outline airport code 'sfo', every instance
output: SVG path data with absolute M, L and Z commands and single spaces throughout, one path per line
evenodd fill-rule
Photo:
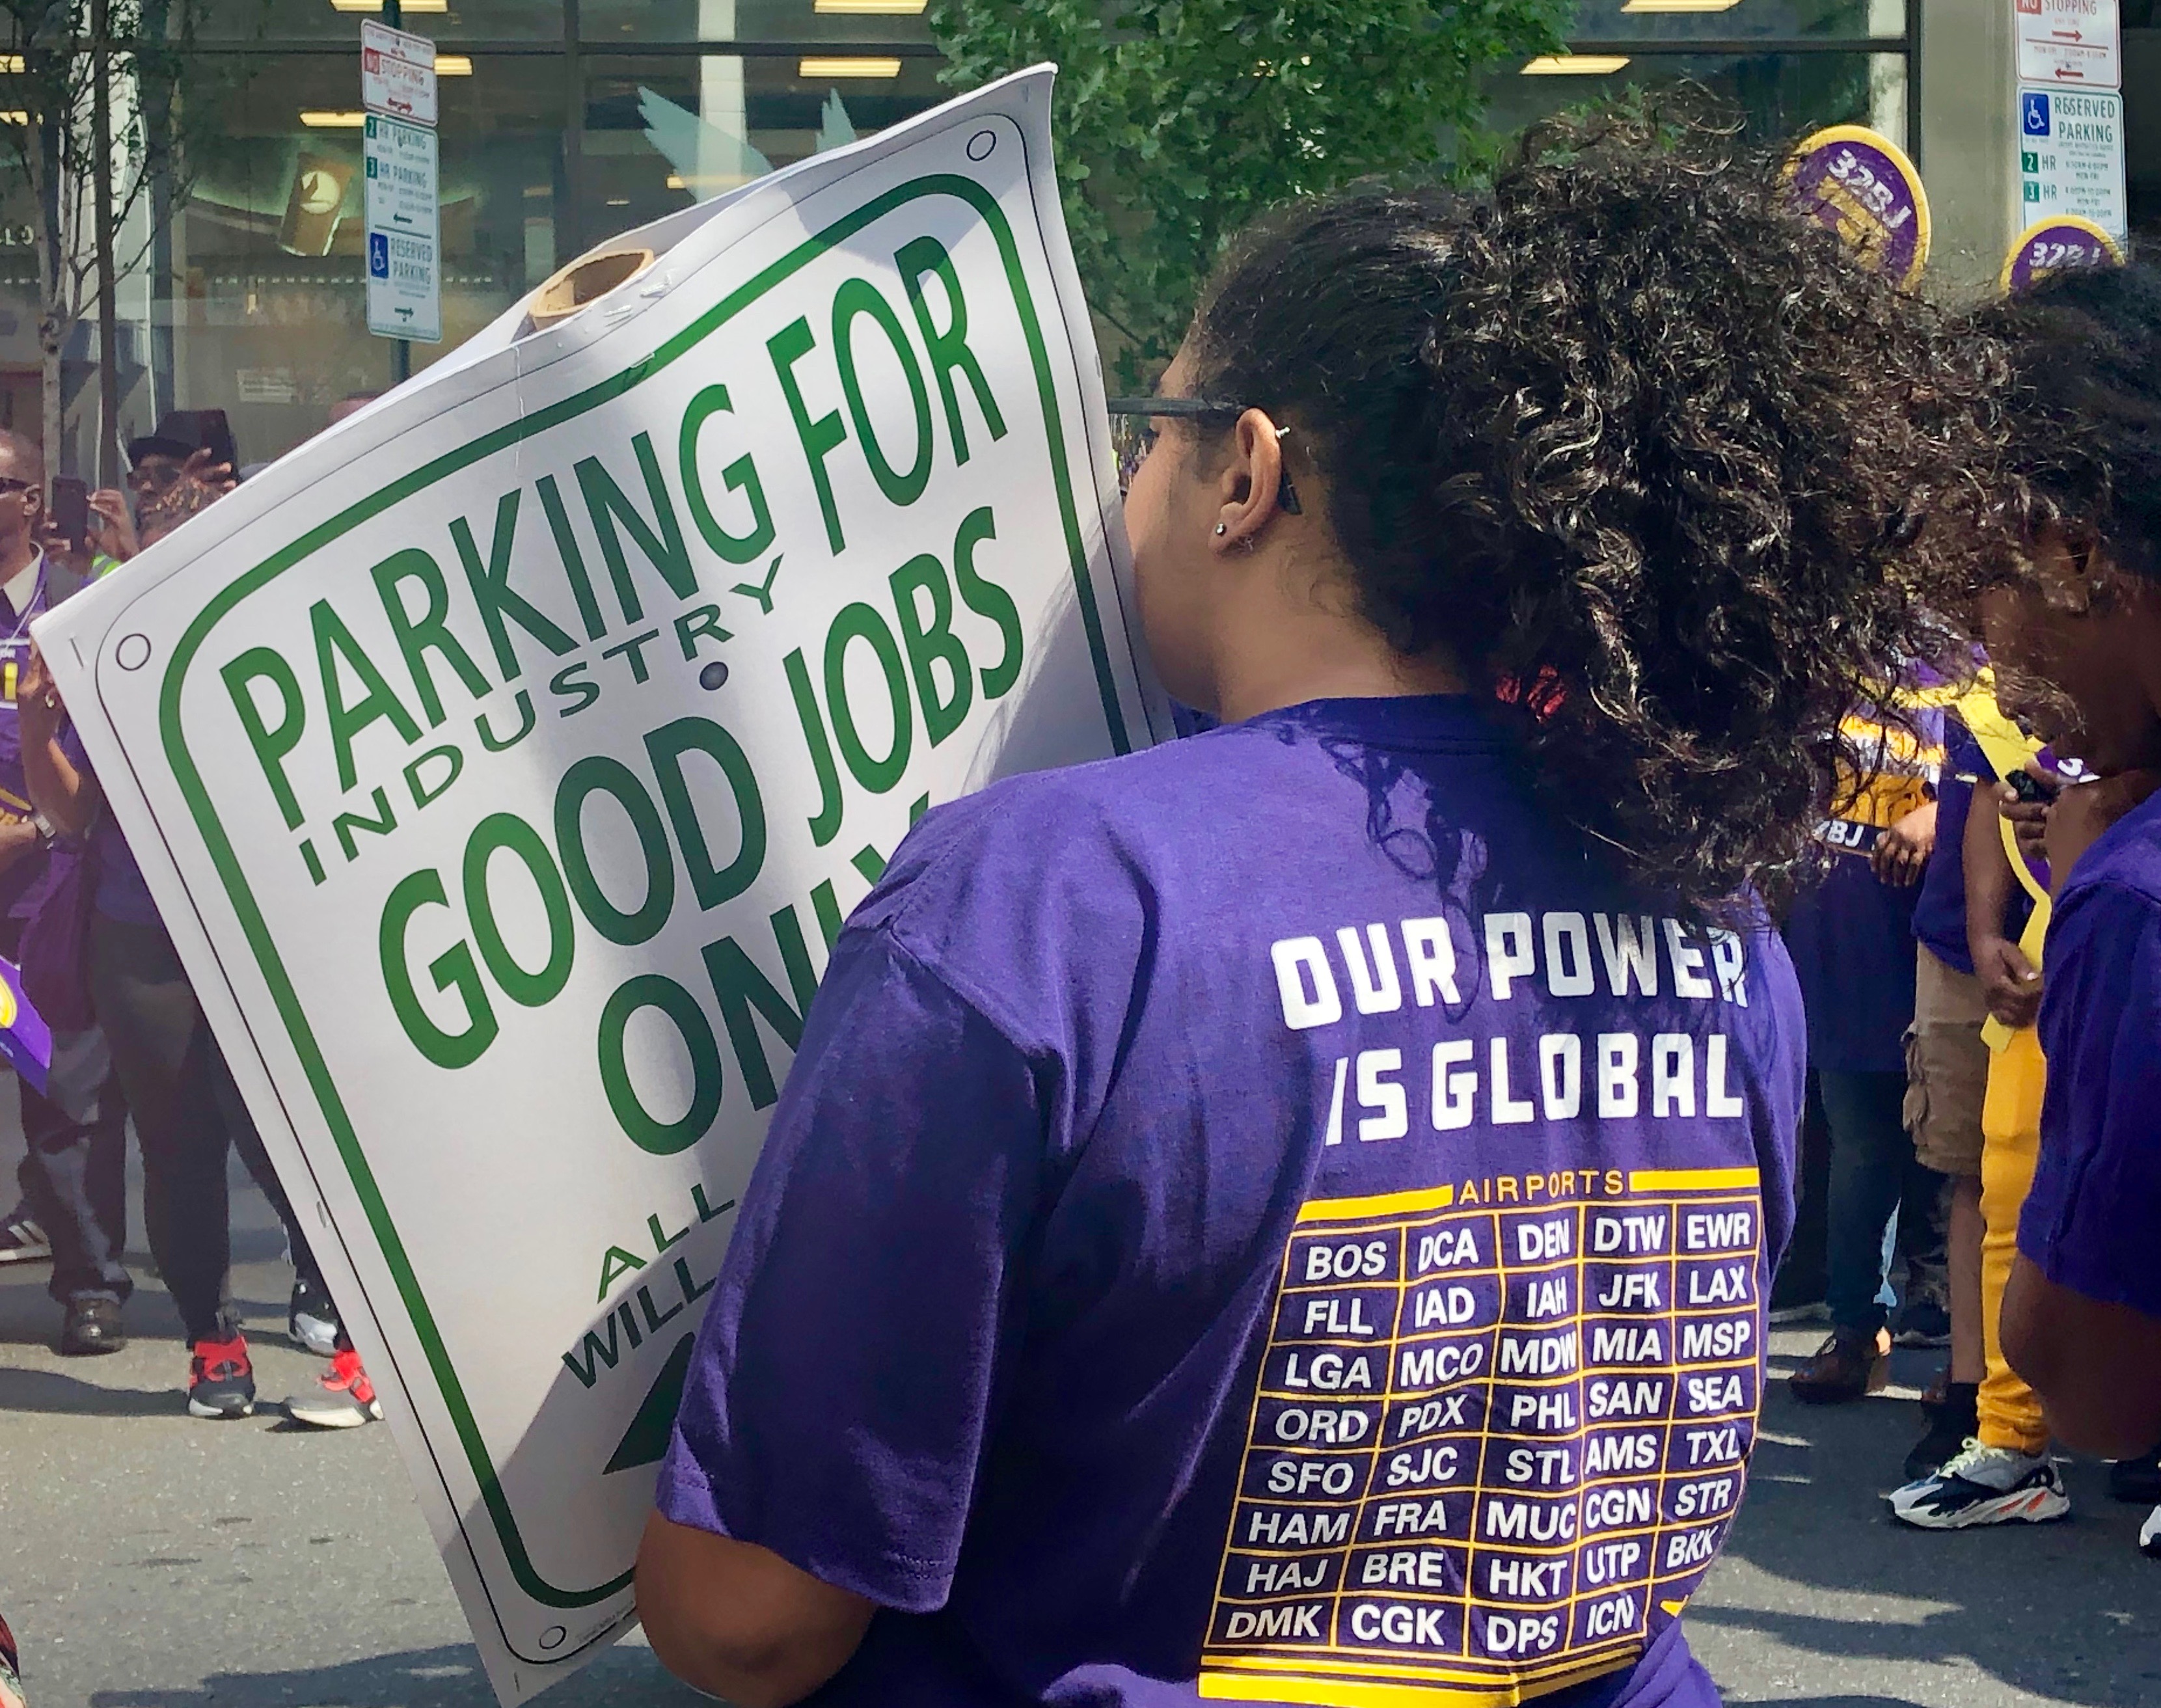
M 1535 1196 L 1513 1179 L 1305 1204 L 1286 1252 L 1205 1653 L 1200 1694 L 1217 1699 L 1386 1701 L 1431 1701 L 1435 1689 L 1534 1697 L 1632 1663 L 1700 1583 L 1740 1501 L 1759 1401 L 1761 1215 L 1754 1169 L 1563 1174 Z

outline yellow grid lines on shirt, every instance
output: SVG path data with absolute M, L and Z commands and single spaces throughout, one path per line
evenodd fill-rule
M 1737 1462 L 1681 1470 L 1669 1469 L 1682 1381 L 1688 1374 L 1759 1367 L 1757 1357 L 1729 1357 L 1684 1365 L 1679 1361 L 1681 1235 L 1679 1218 L 1684 1208 L 1716 1209 L 1696 1194 L 1754 1190 L 1760 1185 L 1757 1169 L 1747 1168 L 1690 1170 L 1638 1170 L 1631 1174 L 1625 1198 L 1579 1201 L 1570 1208 L 1576 1246 L 1569 1266 L 1575 1278 L 1577 1292 L 1571 1314 L 1580 1334 L 1586 1313 L 1585 1283 L 1590 1251 L 1590 1220 L 1594 1203 L 1624 1204 L 1638 1211 L 1662 1209 L 1672 1218 L 1669 1250 L 1661 1254 L 1643 1253 L 1666 1273 L 1669 1303 L 1659 1315 L 1677 1341 L 1664 1372 L 1674 1386 L 1658 1419 L 1632 1419 L 1659 1427 L 1663 1439 L 1658 1472 L 1632 1474 L 1634 1482 L 1661 1491 L 1669 1481 L 1731 1475 L 1737 1485 L 1745 1469 Z M 1643 1642 L 1642 1630 L 1572 1644 L 1564 1655 L 1542 1666 L 1473 1658 L 1470 1609 L 1476 1601 L 1474 1574 L 1479 1551 L 1475 1523 L 1468 1523 L 1461 1547 L 1465 1562 L 1462 1594 L 1435 1596 L 1379 1586 L 1388 1598 L 1462 1607 L 1461 1651 L 1465 1658 L 1491 1670 L 1474 1673 L 1358 1656 L 1389 1654 L 1388 1648 L 1304 1650 L 1273 1656 L 1226 1650 L 1214 1643 L 1212 1613 L 1207 1659 L 1208 1668 L 1316 1670 L 1333 1676 L 1348 1672 L 1432 1683 L 1493 1684 L 1499 1679 L 1511 1681 L 1505 1694 L 1457 1698 L 1463 1702 L 1522 1700 L 1523 1686 L 1553 1673 L 1568 1675 L 1530 1693 L 1535 1695 L 1628 1662 L 1628 1656 L 1600 1659 L 1622 1646 L 1633 1652 Z M 1390 1357 L 1383 1392 L 1372 1398 L 1384 1432 L 1390 1402 L 1412 1392 L 1398 1388 L 1397 1352 L 1404 1336 L 1402 1317 L 1411 1284 L 1410 1221 L 1454 1205 L 1455 1189 L 1444 1187 L 1417 1192 L 1313 1202 L 1301 1208 L 1297 1231 L 1388 1234 L 1395 1248 L 1396 1268 L 1393 1282 L 1384 1284 L 1395 1302 L 1386 1344 Z M 1315 1549 L 1278 1549 L 1239 1544 L 1237 1529 L 1239 1511 L 1257 1450 L 1294 1458 L 1325 1450 L 1273 1443 L 1263 1449 L 1255 1438 L 1263 1398 L 1312 1398 L 1267 1388 L 1263 1375 L 1250 1412 L 1239 1481 L 1216 1596 L 1216 1608 L 1253 1600 L 1283 1599 L 1280 1589 L 1271 1597 L 1236 1593 L 1228 1580 L 1234 1553 L 1264 1556 L 1315 1553 Z M 1354 1525 L 1340 1547 L 1322 1544 L 1321 1553 L 1336 1556 L 1339 1570 L 1334 1587 L 1320 1597 L 1340 1622 L 1343 1601 L 1359 1591 L 1350 1581 L 1350 1564 L 1360 1549 L 1364 1516 L 1372 1500 L 1383 1444 L 1383 1435 L 1377 1432 L 1371 1446 L 1359 1446 L 1352 1456 L 1365 1462 L 1365 1485 L 1353 1502 L 1328 1502 L 1340 1513 L 1347 1505 L 1355 1514 Z M 1496 1242 L 1492 1264 L 1448 1271 L 1451 1279 L 1491 1276 L 1497 1284 L 1495 1320 L 1478 1333 L 1481 1340 L 1496 1346 L 1507 1325 L 1507 1262 L 1501 1248 L 1505 1221 L 1497 1209 L 1482 1207 L 1476 1221 L 1491 1231 Z M 1600 1544 L 1658 1534 L 1664 1529 L 1705 1529 L 1729 1520 L 1738 1499 L 1737 1492 L 1713 1516 L 1677 1525 L 1665 1517 L 1663 1495 L 1653 1506 L 1659 1517 L 1650 1526 L 1596 1532 Z M 1481 1419 L 1476 1476 L 1467 1492 L 1471 1497 L 1466 1520 L 1475 1517 L 1484 1486 L 1484 1452 L 1492 1435 L 1492 1388 L 1499 1377 L 1496 1362 L 1489 1362 L 1475 1383 L 1484 1388 L 1487 1404 Z M 1710 1258 L 1746 1261 L 1752 1278 L 1760 1257 L 1762 1229 L 1760 1199 L 1727 1200 L 1731 1207 L 1749 1209 L 1752 1235 L 1747 1252 L 1735 1248 L 1705 1254 Z M 1571 1592 L 1564 1599 L 1505 1603 L 1510 1612 L 1574 1607 L 1586 1600 L 1615 1594 L 1612 1583 L 1587 1593 L 1580 1587 L 1580 1574 L 1571 1574 Z M 1398 1691 L 1403 1686 L 1347 1685 L 1345 1688 L 1365 1693 L 1350 1696 L 1315 1695 L 1319 1679 L 1304 1679 L 1298 1685 L 1301 1695 L 1315 1702 L 1380 1701 L 1371 1691 Z M 1660 1577 L 1694 1575 L 1695 1565 L 1659 1570 L 1654 1546 L 1641 1585 L 1646 1620 Z M 1689 1423 L 1700 1427 L 1752 1420 L 1761 1401 L 1759 1382 L 1752 1403 L 1746 1408 L 1690 1417 Z M 1588 1535 L 1580 1530 L 1568 1544 L 1553 1547 L 1527 1545 L 1498 1551 L 1518 1556 L 1567 1554 L 1580 1556 Z M 1286 1295 L 1315 1289 L 1315 1284 L 1302 1284 L 1292 1272 L 1293 1249 L 1288 1241 L 1276 1296 L 1278 1309 Z M 1632 1480 L 1626 1471 L 1578 1479 L 1570 1491 L 1580 1506 L 1585 1494 L 1609 1482 Z M 1256 1699 L 1254 1691 L 1213 1674 L 1224 1689 L 1211 1689 L 1211 1675 L 1204 1674 L 1202 1695 Z M 1589 1348 L 1579 1341 L 1577 1371 L 1560 1380 L 1580 1384 L 1592 1371 L 1619 1367 L 1587 1362 Z M 1723 1313 L 1759 1307 L 1752 1286 L 1747 1298 L 1713 1301 Z M 1679 1200 L 1646 1205 L 1637 1194 L 1675 1192 L 1690 1195 Z M 1336 1341 L 1331 1336 L 1294 1337 L 1308 1345 L 1348 1344 L 1372 1348 L 1372 1340 Z M 1591 1423 L 1586 1416 L 1565 1438 L 1580 1449 Z M 1513 1205 L 1518 1212 L 1559 1211 L 1563 1205 L 1549 1202 L 1544 1206 Z M 1263 1364 L 1277 1350 L 1274 1320 Z M 1544 1386 L 1545 1383 L 1523 1379 L 1510 1386 Z M 1549 1261 L 1528 1264 L 1527 1268 L 1550 1268 Z M 1681 1601 L 1661 1604 L 1675 1612 Z

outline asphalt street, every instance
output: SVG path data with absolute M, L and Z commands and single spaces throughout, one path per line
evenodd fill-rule
M 22 1642 L 31 1708 L 482 1708 L 492 1700 L 387 1430 L 314 1434 L 268 1418 L 214 1425 L 185 1415 L 177 1317 L 138 1261 L 128 1351 L 97 1360 L 61 1360 L 49 1348 L 59 1320 L 40 1266 L 0 1267 L 0 1606 Z M 1939 1354 L 1902 1352 L 1891 1394 L 1828 1411 L 1796 1408 L 1774 1383 L 1747 1502 L 1722 1560 L 1686 1616 L 1694 1645 L 1731 1701 L 1844 1708 L 2026 1708 L 2161 1704 L 2161 1568 L 2135 1550 L 2141 1513 L 2106 1501 L 2100 1464 L 2070 1461 L 2074 1517 L 2046 1528 L 1925 1535 L 1891 1524 L 1880 1504 L 1919 1426 L 1911 1399 Z M 302 1388 L 320 1367 L 284 1334 L 288 1273 L 273 1220 L 258 1195 L 236 1187 L 236 1285 L 266 1399 Z M 540 1700 L 582 1708 L 680 1708 L 705 1700 L 669 1679 L 635 1636 Z M 11 1201 L 17 1138 L 12 1087 L 0 1090 L 0 1195 Z M 1774 1363 L 1788 1370 L 1821 1331 L 1778 1335 Z

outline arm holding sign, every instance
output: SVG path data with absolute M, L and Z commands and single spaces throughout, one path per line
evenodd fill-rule
M 103 801 L 96 775 L 76 766 L 61 747 L 58 734 L 66 711 L 40 654 L 34 648 L 18 692 L 25 776 L 33 802 L 60 833 L 79 837 L 86 833 Z
M 638 1565 L 639 1610 L 662 1660 L 692 1684 L 758 1708 L 798 1700 L 851 1658 L 879 1608 L 927 1613 L 945 1604 L 976 1494 L 998 1384 L 1021 1332 L 1018 1252 L 1035 1216 L 1048 1143 L 1035 1061 L 886 927 L 853 926 L 840 940 L 757 1167 L 701 1332 Z

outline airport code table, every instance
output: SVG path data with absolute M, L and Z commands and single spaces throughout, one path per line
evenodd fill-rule
M 1436 1685 L 1536 1696 L 1629 1664 L 1700 1582 L 1739 1500 L 1759 1400 L 1761 1212 L 1754 1169 L 1689 1171 L 1576 1171 L 1305 1205 L 1289 1243 L 1205 1650 L 1200 1693 L 1210 1698 L 1358 1705 L 1431 1703 Z

